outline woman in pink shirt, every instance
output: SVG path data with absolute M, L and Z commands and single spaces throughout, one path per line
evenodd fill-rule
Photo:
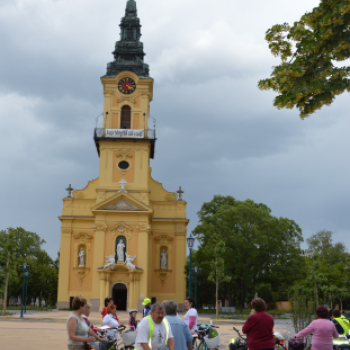
M 301 338 L 313 333 L 313 338 L 311 348 L 311 350 L 333 350 L 333 343 L 332 338 L 338 338 L 339 336 L 334 324 L 328 319 L 329 315 L 328 309 L 320 305 L 316 310 L 317 320 L 312 321 L 309 326 L 304 329 L 295 335 L 295 338 Z

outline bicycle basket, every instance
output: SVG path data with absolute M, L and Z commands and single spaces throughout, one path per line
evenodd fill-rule
M 134 344 L 136 339 L 136 332 L 134 331 L 127 331 L 123 333 L 122 334 L 122 339 L 124 343 L 126 346 Z
M 205 340 L 205 342 L 206 344 L 209 349 L 214 349 L 220 346 L 220 334 L 214 338 L 209 338 L 207 334 L 204 338 Z

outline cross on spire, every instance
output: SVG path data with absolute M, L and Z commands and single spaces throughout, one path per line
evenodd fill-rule
M 123 192 L 127 193 L 127 192 L 124 187 L 127 183 L 127 182 L 124 178 L 120 180 L 119 183 L 121 186 L 121 188 L 118 192 L 118 193 Z
M 182 201 L 183 199 L 182 200 L 182 195 L 184 192 L 183 190 L 182 192 L 181 186 L 180 186 L 178 191 L 176 191 L 179 195 L 178 201 Z

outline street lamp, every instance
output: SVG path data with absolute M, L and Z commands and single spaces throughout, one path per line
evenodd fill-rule
M 49 292 L 49 285 L 50 281 L 48 278 L 46 281 L 47 286 L 47 290 L 46 303 L 46 307 L 48 307 Z
M 195 303 L 196 307 L 198 307 L 197 304 L 197 275 L 202 273 L 202 269 L 197 267 L 196 265 L 192 270 L 195 274 Z
M 191 296 L 191 264 L 192 263 L 191 258 L 191 252 L 195 242 L 195 238 L 194 238 L 191 233 L 189 238 L 187 238 L 187 244 L 190 251 L 189 271 L 189 296 Z
M 23 311 L 24 304 L 26 307 L 26 302 L 27 286 L 26 281 L 30 274 L 29 275 L 30 266 L 27 264 L 25 263 L 19 267 L 20 271 L 23 271 L 23 280 L 22 289 L 21 308 L 21 313 L 20 317 L 23 318 Z

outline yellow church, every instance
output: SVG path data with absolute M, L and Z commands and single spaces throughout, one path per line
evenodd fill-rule
M 82 294 L 92 305 L 93 310 L 98 310 L 104 307 L 104 299 L 108 296 L 112 297 L 119 310 L 140 309 L 142 300 L 147 297 L 154 301 L 175 300 L 182 305 L 185 299 L 186 285 L 184 267 L 186 263 L 186 240 L 188 220 L 186 216 L 186 202 L 181 198 L 182 193 L 181 186 L 177 193 L 167 191 L 151 175 L 150 159 L 155 156 L 156 131 L 148 126 L 149 106 L 153 96 L 153 80 L 149 74 L 149 67 L 144 61 L 143 45 L 140 41 L 141 27 L 134 0 L 127 0 L 125 15 L 121 20 L 121 28 L 120 41 L 116 42 L 113 61 L 107 64 L 107 74 L 101 78 L 104 98 L 103 123 L 102 128 L 95 128 L 94 140 L 99 158 L 99 177 L 89 182 L 85 188 L 73 191 L 70 184 L 68 188 L 68 197 L 63 199 L 62 215 L 58 217 L 61 222 L 60 265 L 57 308 L 68 308 L 73 297 Z

